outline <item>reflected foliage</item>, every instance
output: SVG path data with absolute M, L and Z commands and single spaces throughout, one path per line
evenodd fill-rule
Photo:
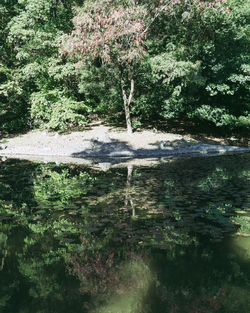
M 32 163 L 25 161 L 8 160 L 0 165 L 0 278 L 2 283 L 0 289 L 0 312 L 76 312 L 103 312 L 121 313 L 134 312 L 143 313 L 156 312 L 171 313 L 216 312 L 225 313 L 248 312 L 250 287 L 249 274 L 249 180 L 250 170 L 249 155 L 169 160 L 152 168 L 141 167 L 111 168 L 106 172 L 77 165 L 63 165 Z

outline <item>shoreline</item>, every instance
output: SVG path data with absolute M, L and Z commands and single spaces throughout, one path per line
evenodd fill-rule
M 7 158 L 17 158 L 42 161 L 47 162 L 66 163 L 91 164 L 97 160 L 103 160 L 103 163 L 108 163 L 112 164 L 133 162 L 137 164 L 150 163 L 145 161 L 148 159 L 175 158 L 182 157 L 207 156 L 224 155 L 229 154 L 250 152 L 249 147 L 241 147 L 221 144 L 219 141 L 214 144 L 204 143 L 190 136 L 167 133 L 159 133 L 151 131 L 136 132 L 129 136 L 125 130 L 114 130 L 106 126 L 95 126 L 89 130 L 80 132 L 73 132 L 69 134 L 48 133 L 45 131 L 40 131 L 30 132 L 21 136 L 10 138 L 0 145 L 0 155 L 2 159 Z

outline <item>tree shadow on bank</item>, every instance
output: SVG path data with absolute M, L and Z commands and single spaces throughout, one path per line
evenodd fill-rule
M 171 141 L 158 141 L 150 143 L 153 148 L 143 148 L 135 149 L 126 142 L 113 139 L 110 139 L 110 142 L 104 142 L 94 139 L 86 142 L 85 149 L 81 151 L 73 153 L 71 157 L 88 159 L 95 163 L 105 162 L 111 165 L 122 163 L 126 163 L 132 160 L 138 159 L 157 158 L 161 161 L 165 158 L 173 158 L 197 156 L 207 156 L 227 154 L 228 153 L 245 152 L 232 149 L 230 151 L 226 149 L 214 147 L 205 147 L 198 143 L 192 140 L 183 139 Z
M 152 147 L 154 144 L 157 148 L 150 149 L 138 148 L 140 149 L 135 149 L 130 145 L 127 142 L 113 139 L 110 139 L 110 142 L 104 142 L 97 140 L 94 139 L 90 140 L 88 146 L 84 150 L 77 152 L 73 153 L 72 156 L 77 157 L 91 158 L 96 157 L 105 158 L 110 160 L 111 164 L 117 163 L 120 158 L 125 158 L 127 161 L 136 158 L 158 157 L 166 155 L 174 152 L 175 147 L 168 147 L 168 150 L 161 148 L 161 143 L 152 143 Z M 119 158 L 116 161 L 115 158 Z
M 187 135 L 194 139 L 199 140 L 205 143 L 209 143 L 213 144 L 218 143 L 218 139 L 225 144 L 231 145 L 242 146 L 249 146 L 249 128 L 240 127 L 234 128 L 227 126 L 223 126 L 219 127 L 214 125 L 212 122 L 196 120 L 182 119 L 172 119 L 165 121 L 153 121 L 145 124 L 145 128 L 151 129 L 153 128 L 158 131 L 174 133 L 182 135 Z

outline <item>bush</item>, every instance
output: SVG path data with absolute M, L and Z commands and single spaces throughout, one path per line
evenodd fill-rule
M 78 102 L 71 98 L 65 96 L 62 92 L 55 89 L 51 91 L 47 92 L 36 92 L 31 95 L 31 116 L 34 126 L 41 128 L 45 128 L 51 130 L 66 130 L 66 129 L 78 126 L 82 126 L 87 122 L 86 116 L 88 109 L 83 102 Z

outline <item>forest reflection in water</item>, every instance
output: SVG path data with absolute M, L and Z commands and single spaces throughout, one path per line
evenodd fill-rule
M 175 313 L 250 312 L 250 229 L 249 225 L 250 183 L 250 154 L 221 157 L 178 159 L 150 167 L 136 167 L 131 165 L 121 168 L 111 168 L 106 172 L 77 165 L 57 165 L 53 163 L 46 164 L 17 160 L 8 160 L 0 165 L 0 312 L 45 313 L 76 313 L 80 312 L 111 313 Z

